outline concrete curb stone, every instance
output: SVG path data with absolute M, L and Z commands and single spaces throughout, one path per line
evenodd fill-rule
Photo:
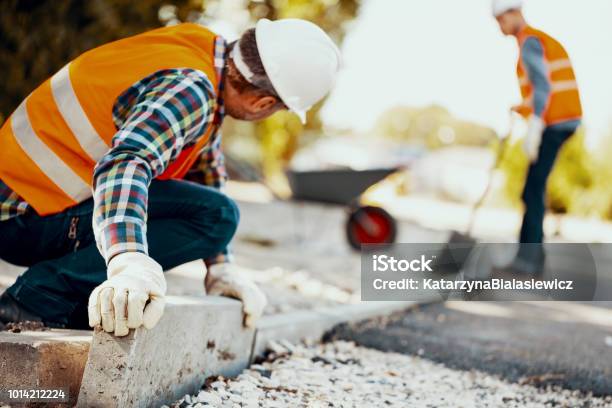
M 154 330 L 138 329 L 120 339 L 100 330 L 95 331 L 87 365 L 84 373 L 77 407 L 150 407 L 172 402 L 184 395 L 194 393 L 201 388 L 206 378 L 212 375 L 235 376 L 249 364 L 255 331 L 242 328 L 242 304 L 235 300 L 218 297 L 167 297 L 166 311 Z
M 0 332 L 0 389 L 45 389 L 68 388 L 69 403 L 54 403 L 46 406 L 66 407 L 73 406 L 76 402 L 81 382 L 82 374 L 86 364 L 91 340 L 91 332 L 87 331 L 53 329 L 42 331 L 24 331 L 20 333 Z M 4 402 L 0 397 L 0 405 Z

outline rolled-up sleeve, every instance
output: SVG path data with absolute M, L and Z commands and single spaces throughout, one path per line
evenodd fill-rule
M 551 93 L 551 85 L 543 48 L 540 40 L 534 37 L 530 37 L 524 43 L 522 49 L 522 62 L 526 70 L 533 89 L 533 111 L 536 116 L 543 117 L 548 106 Z

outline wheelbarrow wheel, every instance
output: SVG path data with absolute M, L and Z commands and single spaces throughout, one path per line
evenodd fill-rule
M 352 210 L 348 218 L 346 225 L 346 232 L 348 241 L 351 247 L 356 250 L 361 250 L 361 245 L 368 244 L 389 244 L 395 242 L 397 231 L 397 224 L 394 218 L 386 211 L 380 207 L 368 206 L 363 206 Z

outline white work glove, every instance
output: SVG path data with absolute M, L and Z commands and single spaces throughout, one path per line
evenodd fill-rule
M 531 115 L 528 122 L 528 127 L 527 134 L 523 143 L 523 148 L 530 162 L 533 163 L 537 161 L 539 153 L 540 146 L 542 141 L 542 136 L 545 128 L 545 124 L 543 120 L 539 117 L 535 115 Z
M 125 252 L 117 255 L 110 260 L 107 269 L 108 279 L 93 290 L 89 298 L 88 306 L 89 324 L 92 328 L 101 324 L 104 331 L 109 332 L 114 332 L 116 336 L 126 336 L 130 330 L 143 326 L 148 329 L 153 328 L 162 316 L 165 305 L 166 283 L 161 266 L 146 254 L 137 252 Z
M 255 327 L 256 322 L 262 315 L 267 302 L 266 296 L 257 286 L 253 281 L 246 277 L 244 271 L 240 271 L 241 267 L 228 263 L 223 263 L 210 266 L 208 272 L 206 289 L 209 295 L 220 295 L 235 298 L 242 301 L 243 305 L 243 311 L 245 315 L 244 324 L 248 327 Z

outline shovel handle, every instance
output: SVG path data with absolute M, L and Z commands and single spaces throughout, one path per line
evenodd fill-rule
M 489 175 L 486 187 L 482 195 L 472 208 L 469 221 L 466 230 L 466 235 L 471 235 L 476 219 L 477 213 L 488 196 L 492 187 L 494 174 L 503 160 L 510 140 L 512 136 L 515 123 L 515 113 L 511 110 L 510 112 L 509 129 L 508 133 L 500 138 L 500 143 L 494 163 L 489 171 Z

